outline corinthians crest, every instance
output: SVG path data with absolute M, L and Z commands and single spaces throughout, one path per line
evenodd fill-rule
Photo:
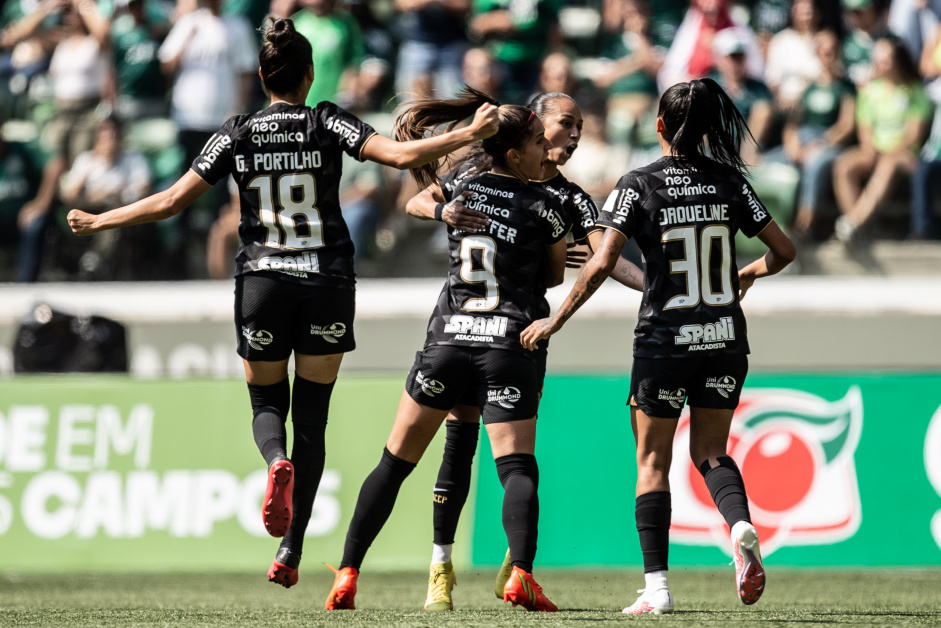
M 741 469 L 748 494 L 752 519 L 761 539 L 762 554 L 767 556 L 780 547 L 827 544 L 848 539 L 858 530 L 861 520 L 861 503 L 854 457 L 863 426 L 862 392 L 854 385 L 841 400 L 831 402 L 812 394 L 789 389 L 751 389 L 744 392 L 732 422 L 728 452 Z M 692 545 L 716 545 L 728 553 L 728 528 L 715 507 L 701 475 L 689 459 L 689 413 L 687 409 L 680 420 L 674 442 L 674 462 L 670 479 L 673 498 L 672 540 Z

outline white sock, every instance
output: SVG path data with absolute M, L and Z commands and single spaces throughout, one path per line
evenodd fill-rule
M 434 544 L 433 549 L 431 564 L 446 563 L 450 562 L 452 553 L 453 544 L 442 545 Z
M 667 570 L 660 570 L 652 572 L 645 573 L 645 583 L 647 591 L 655 591 L 661 589 L 668 588 L 667 579 Z

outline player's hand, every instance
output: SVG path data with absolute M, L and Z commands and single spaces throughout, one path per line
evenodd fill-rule
M 576 243 L 567 243 L 566 264 L 566 268 L 579 268 L 584 265 L 587 260 L 589 255 L 588 251 L 581 247 Z
M 443 222 L 454 228 L 463 230 L 470 233 L 477 233 L 477 231 L 487 229 L 491 221 L 487 215 L 481 212 L 467 208 L 463 203 L 465 196 L 462 194 L 444 206 L 441 217 Z
M 471 132 L 475 140 L 481 140 L 493 136 L 498 131 L 499 127 L 498 106 L 491 103 L 485 103 L 480 106 L 476 112 L 473 120 L 470 125 Z
M 740 291 L 739 298 L 740 301 L 744 299 L 747 291 L 751 288 L 755 281 L 754 275 L 750 274 L 744 274 L 740 273 L 739 276 Z
M 79 235 L 90 235 L 99 231 L 95 226 L 95 222 L 98 217 L 97 215 L 87 213 L 77 209 L 72 209 L 67 216 L 68 223 L 74 234 Z
M 559 330 L 561 327 L 554 318 L 546 318 L 535 321 L 522 332 L 520 336 L 522 346 L 528 350 L 532 351 L 538 348 L 538 341 L 548 338 Z

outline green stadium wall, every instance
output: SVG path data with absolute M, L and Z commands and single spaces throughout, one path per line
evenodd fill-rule
M 0 570 L 38 571 L 265 570 L 278 545 L 262 528 L 259 507 L 266 476 L 251 437 L 247 390 L 243 382 L 227 380 L 143 381 L 120 377 L 20 377 L 0 382 Z M 802 566 L 941 566 L 941 374 L 845 374 L 815 375 L 750 375 L 733 425 L 730 452 L 743 469 L 765 555 L 775 564 Z M 538 563 L 542 566 L 633 566 L 641 564 L 633 518 L 634 450 L 626 401 L 629 380 L 623 376 L 548 376 L 538 438 L 541 513 Z M 403 376 L 343 375 L 335 390 L 328 429 L 327 467 L 305 545 L 305 570 L 340 561 L 346 528 L 362 481 L 379 459 L 401 393 Z M 671 562 L 675 568 L 716 566 L 728 561 L 727 532 L 687 455 L 688 420 L 680 420 L 674 457 Z M 366 569 L 425 568 L 430 557 L 432 491 L 442 448 L 442 431 L 402 490 L 392 516 L 367 557 Z M 500 523 L 502 493 L 486 437 L 482 437 L 475 483 L 455 545 L 455 561 L 465 566 L 499 564 L 506 547 Z

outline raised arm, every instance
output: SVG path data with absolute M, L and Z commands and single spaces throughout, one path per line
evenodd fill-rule
M 191 170 L 185 173 L 175 184 L 168 189 L 126 206 L 97 215 L 87 213 L 73 208 L 68 215 L 68 223 L 76 235 L 89 235 L 101 231 L 162 220 L 177 215 L 212 187 Z
M 390 139 L 377 134 L 368 139 L 362 150 L 363 158 L 400 169 L 411 169 L 435 161 L 456 150 L 474 142 L 494 135 L 498 129 L 497 107 L 488 102 L 479 107 L 470 125 L 436 136 L 403 142 Z
M 574 286 L 557 313 L 552 317 L 534 321 L 521 335 L 521 343 L 526 349 L 533 350 L 537 348 L 538 341 L 549 337 L 561 329 L 564 324 L 598 289 L 615 267 L 627 238 L 622 234 L 609 228 L 605 233 L 600 248 L 582 269 Z

